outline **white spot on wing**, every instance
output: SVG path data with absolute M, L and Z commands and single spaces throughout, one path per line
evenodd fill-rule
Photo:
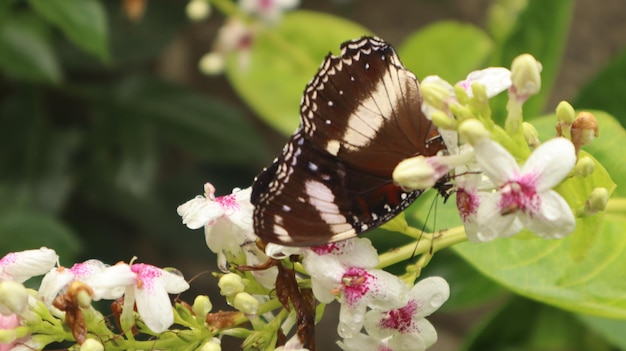
M 326 147 L 326 151 L 327 151 L 332 155 L 336 157 L 340 148 L 340 142 L 337 140 L 329 140 L 327 143 Z
M 339 209 L 335 202 L 335 196 L 330 188 L 326 185 L 320 182 L 312 180 L 305 181 L 305 191 L 309 197 L 308 201 L 318 212 L 323 221 L 330 225 L 338 225 L 343 228 L 343 224 L 347 224 L 346 218 L 341 214 Z

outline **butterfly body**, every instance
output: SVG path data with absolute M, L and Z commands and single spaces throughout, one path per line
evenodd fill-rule
M 406 158 L 418 155 L 432 156 L 446 148 L 437 130 L 421 111 L 421 98 L 417 78 L 403 67 L 393 48 L 379 38 L 366 37 L 342 44 L 340 56 L 328 55 L 316 75 L 307 86 L 301 104 L 301 124 L 285 146 L 281 155 L 254 180 L 251 199 L 254 206 L 254 225 L 256 234 L 266 241 L 291 246 L 311 246 L 349 238 L 385 223 L 410 205 L 423 191 L 405 191 L 393 183 L 391 174 L 398 163 Z

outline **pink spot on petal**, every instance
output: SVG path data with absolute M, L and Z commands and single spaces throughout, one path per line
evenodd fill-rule
M 235 194 L 229 194 L 231 195 L 227 195 L 216 198 L 215 202 L 216 202 L 221 206 L 224 211 L 226 215 L 229 215 L 240 210 L 240 206 L 236 200 L 236 198 Z
M 347 304 L 353 306 L 361 300 L 371 290 L 372 286 L 375 282 L 376 277 L 370 274 L 365 268 L 350 267 L 342 277 L 342 286 L 343 294 Z
M 131 267 L 131 271 L 137 275 L 137 288 L 141 289 L 152 290 L 155 280 L 163 275 L 163 270 L 151 265 L 145 264 L 133 264 Z
M 531 173 L 515 177 L 506 183 L 500 188 L 501 198 L 498 205 L 500 209 L 501 214 L 505 215 L 519 210 L 531 216 L 539 212 L 541 205 L 541 196 L 536 192 L 537 176 Z
M 321 256 L 323 255 L 334 254 L 341 249 L 341 248 L 336 241 L 332 243 L 328 243 L 323 245 L 315 246 L 311 247 L 311 250 L 316 253 L 316 254 Z
M 456 196 L 457 208 L 459 209 L 459 213 L 463 222 L 467 222 L 469 217 L 473 216 L 477 213 L 480 201 L 479 197 L 476 193 L 472 191 L 468 191 L 464 188 L 458 188 Z
M 418 309 L 418 304 L 416 300 L 410 300 L 404 307 L 386 312 L 379 322 L 379 328 L 384 329 L 393 329 L 403 334 L 407 334 L 415 331 L 416 327 L 413 322 L 414 322 L 413 317 L 416 313 Z
M 13 253 L 9 253 L 0 259 L 0 267 L 9 265 L 14 264 L 17 260 L 18 257 L 17 254 L 12 252 Z

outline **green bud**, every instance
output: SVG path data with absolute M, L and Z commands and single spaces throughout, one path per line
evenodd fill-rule
M 0 344 L 7 344 L 11 343 L 17 339 L 17 335 L 15 330 L 13 329 L 0 329 Z
M 82 351 L 102 351 L 104 350 L 104 346 L 97 340 L 92 338 L 87 338 L 81 345 L 79 350 Z
M 210 340 L 197 349 L 197 351 L 221 351 L 221 343 L 220 339 L 214 337 Z
M 236 294 L 233 301 L 233 305 L 236 309 L 245 314 L 256 314 L 258 310 L 259 304 L 258 300 L 248 293 L 244 292 L 239 292 L 241 293 Z
M 594 171 L 595 167 L 595 163 L 592 158 L 591 159 L 588 155 L 583 157 L 579 158 L 572 172 L 572 174 L 577 175 L 575 176 L 585 177 L 589 176 Z
M 600 211 L 604 211 L 607 206 L 609 198 L 609 194 L 607 189 L 603 187 L 599 187 L 594 189 L 587 199 L 585 206 L 585 209 L 588 214 L 594 214 Z
M 7 315 L 14 313 L 18 315 L 28 309 L 28 301 L 29 295 L 27 289 L 20 283 L 8 280 L 0 282 L 0 313 Z
M 186 8 L 186 13 L 188 18 L 193 21 L 197 22 L 208 18 L 211 13 L 211 8 L 209 2 L 206 0 L 192 0 L 187 3 Z
M 562 136 L 567 138 L 571 140 L 571 127 L 576 117 L 575 109 L 566 101 L 561 101 L 558 105 L 556 109 L 557 124 L 556 125 L 557 132 L 557 136 Z
M 218 285 L 220 289 L 220 294 L 224 296 L 232 296 L 243 291 L 245 287 L 243 280 L 240 276 L 234 273 L 228 273 L 221 277 L 218 282 Z
M 452 118 L 445 113 L 441 111 L 436 111 L 431 114 L 431 119 L 434 124 L 440 129 L 447 130 L 456 130 L 458 124 L 456 119 Z
M 541 78 L 540 74 L 542 70 L 541 64 L 530 54 L 523 54 L 516 57 L 513 61 L 511 69 L 511 77 L 512 83 L 515 88 L 516 95 L 524 99 L 539 92 L 541 88 Z
M 425 102 L 439 110 L 446 110 L 449 102 L 451 98 L 451 92 L 440 84 L 426 82 L 420 85 L 420 91 Z
M 458 132 L 461 139 L 468 142 L 472 145 L 474 145 L 480 141 L 486 139 L 490 138 L 490 133 L 484 126 L 481 122 L 475 119 L 468 119 L 460 124 Z
M 392 174 L 394 182 L 399 185 L 404 189 L 408 190 L 425 189 L 432 187 L 435 183 L 435 169 L 429 164 L 424 156 L 417 156 L 415 157 L 409 158 L 402 161 L 396 166 Z
M 523 122 L 522 127 L 523 135 L 528 145 L 533 148 L 537 147 L 540 143 L 538 136 L 538 132 L 535 127 L 531 124 L 527 122 Z
M 208 296 L 204 295 L 198 295 L 194 300 L 193 304 L 192 309 L 198 320 L 204 321 L 206 316 L 212 309 L 212 304 Z
M 225 67 L 225 59 L 221 53 L 215 52 L 209 52 L 202 56 L 198 63 L 198 67 L 201 72 L 207 75 L 215 75 L 220 74 L 224 71 Z

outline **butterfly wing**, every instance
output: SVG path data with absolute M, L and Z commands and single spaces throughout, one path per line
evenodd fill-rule
M 394 168 L 402 160 L 419 154 L 430 156 L 445 148 L 437 130 L 421 111 L 421 97 L 416 77 L 403 67 L 393 48 L 380 39 L 365 37 L 343 44 L 340 56 L 327 56 L 317 74 L 306 88 L 301 106 L 301 124 L 274 163 L 260 174 L 253 185 L 254 223 L 256 234 L 266 241 L 295 246 L 310 246 L 349 238 L 386 222 L 406 208 L 420 195 L 421 191 L 406 192 L 394 184 L 391 176 Z

